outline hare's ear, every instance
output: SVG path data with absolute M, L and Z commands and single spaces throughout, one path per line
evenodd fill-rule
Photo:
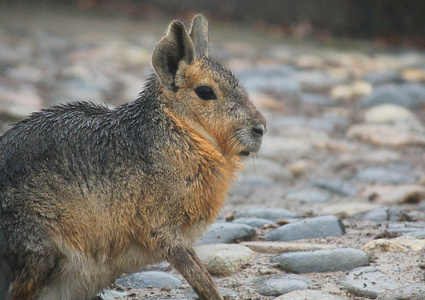
M 190 32 L 190 36 L 192 39 L 197 57 L 201 57 L 204 56 L 208 57 L 208 22 L 206 18 L 201 14 L 198 14 L 193 18 Z
M 158 43 L 153 52 L 152 57 L 152 65 L 162 85 L 169 89 L 175 89 L 175 77 L 181 62 L 183 62 L 189 65 L 193 63 L 195 56 L 194 47 L 191 39 L 183 23 L 179 21 L 173 21 L 170 25 L 166 36 Z

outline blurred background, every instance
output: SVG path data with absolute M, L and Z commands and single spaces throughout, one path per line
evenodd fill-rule
M 191 0 L 133 0 L 7 1 L 1 0 L 0 5 L 0 81 L 0 116 L 4 121 L 20 119 L 32 111 L 44 106 L 75 100 L 88 100 L 116 105 L 133 100 L 141 90 L 145 79 L 150 72 L 150 55 L 152 49 L 163 34 L 170 20 L 178 18 L 188 22 L 195 13 L 202 12 L 209 18 L 211 26 L 211 52 L 213 56 L 235 70 L 250 90 L 254 92 L 254 99 L 267 94 L 279 100 L 287 101 L 302 98 L 302 92 L 311 92 L 311 86 L 306 88 L 306 80 L 318 86 L 322 95 L 329 94 L 336 83 L 344 83 L 348 78 L 361 79 L 368 73 L 385 71 L 383 76 L 391 81 L 398 80 L 392 72 L 401 70 L 410 76 L 423 77 L 423 69 L 413 71 L 407 68 L 414 66 L 424 45 L 425 20 L 422 16 L 425 11 L 425 3 L 421 1 L 393 1 L 377 0 L 371 1 L 333 0 L 312 1 L 242 0 L 223 1 Z M 295 70 L 322 69 L 322 74 L 311 72 L 308 79 L 291 76 Z M 387 56 L 375 57 L 375 54 L 401 54 L 407 54 L 402 63 Z M 249 69 L 254 66 L 261 66 L 254 76 Z M 289 108 L 301 103 L 293 103 L 285 102 Z M 269 70 L 269 65 L 282 65 Z M 352 55 L 346 55 L 348 51 L 357 52 Z M 284 102 L 273 104 L 284 107 Z M 380 77 L 376 81 L 387 81 Z M 338 95 L 341 88 L 333 92 Z
M 313 38 L 329 40 L 333 37 L 364 38 L 377 40 L 385 44 L 414 44 L 424 46 L 423 36 L 425 32 L 425 22 L 423 15 L 425 8 L 425 3 L 421 1 L 371 0 L 328 0 L 314 1 L 302 0 L 298 1 L 284 0 L 270 0 L 266 2 L 259 0 L 235 0 L 231 1 L 219 0 L 212 1 L 204 0 L 170 0 L 149 1 L 135 0 L 116 1 L 112 0 L 77 0 L 73 3 L 81 8 L 110 10 L 135 17 L 145 16 L 147 11 L 176 16 L 184 15 L 188 13 L 201 11 L 217 21 L 239 23 L 258 28 L 267 27 L 286 36 L 298 38 Z

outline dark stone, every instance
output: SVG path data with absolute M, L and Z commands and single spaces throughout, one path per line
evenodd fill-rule
M 329 201 L 332 197 L 328 192 L 316 189 L 301 189 L 303 190 L 298 190 L 289 192 L 286 196 L 287 199 L 293 200 L 297 200 L 301 201 L 305 203 L 323 203 Z
M 274 222 L 267 219 L 251 217 L 240 217 L 242 218 L 238 218 L 232 221 L 232 223 L 243 224 L 254 227 L 259 227 L 259 228 L 264 226 L 267 225 L 275 224 Z
M 225 297 L 225 299 L 231 299 L 238 298 L 238 293 L 230 289 L 220 287 L 218 288 L 223 297 Z M 189 288 L 185 290 L 184 293 L 185 298 L 190 299 L 200 299 L 192 288 Z
M 356 178 L 362 180 L 375 183 L 388 184 L 395 184 L 412 183 L 416 180 L 415 176 L 401 172 L 390 169 L 375 167 L 367 168 L 360 171 L 356 174 Z
M 405 93 L 411 100 L 414 104 L 416 106 L 425 104 L 425 85 L 417 83 L 409 82 L 410 83 L 405 83 L 400 86 L 401 91 Z
M 341 220 L 334 216 L 331 215 L 327 216 L 323 216 L 314 218 L 306 219 L 285 225 L 273 230 L 266 234 L 266 241 L 289 241 L 301 239 L 318 238 L 325 238 L 329 236 L 341 236 L 345 234 L 345 228 Z
M 231 195 L 240 197 L 245 198 L 249 197 L 252 193 L 252 192 L 260 187 L 266 187 L 270 186 L 273 182 L 272 180 L 264 177 L 262 178 L 257 177 L 259 176 L 251 176 L 243 175 L 245 176 L 240 176 L 240 178 L 239 179 L 231 189 Z
M 292 291 L 310 288 L 312 284 L 311 280 L 305 277 L 299 275 L 289 274 L 275 274 L 273 275 L 266 275 L 261 277 L 254 280 L 253 283 L 257 290 L 260 295 L 267 296 L 277 296 L 288 293 Z
M 393 104 L 402 106 L 408 108 L 414 108 L 417 106 L 417 102 L 409 96 L 406 92 L 402 91 L 399 85 L 390 84 L 384 85 L 376 88 L 371 94 L 363 97 L 360 101 L 363 107 L 372 107 L 377 105 L 386 104 Z
M 351 293 L 361 297 L 376 298 L 380 294 L 385 292 L 390 291 L 400 286 L 390 279 L 384 274 L 374 267 L 361 267 L 350 271 L 348 275 L 342 279 L 341 283 L 344 289 Z
M 273 262 L 278 262 L 280 268 L 287 272 L 298 273 L 325 272 L 345 271 L 369 264 L 370 258 L 367 253 L 361 250 L 352 248 L 337 248 L 335 249 L 331 249 L 301 252 L 285 253 L 277 256 L 273 258 Z
M 357 219 L 361 219 L 373 221 L 377 222 L 388 221 L 410 221 L 411 219 L 407 214 L 400 209 L 392 207 L 381 207 L 379 208 L 373 209 L 368 211 L 355 214 L 355 215 L 352 216 Z
M 374 86 L 377 86 L 385 84 L 394 83 L 399 83 L 403 81 L 403 80 L 398 73 L 392 71 L 388 71 L 382 72 L 384 71 L 380 71 L 376 72 L 373 72 L 369 73 L 364 76 L 364 80 L 370 83 Z
M 335 85 L 343 83 L 345 81 L 338 78 L 333 77 L 320 70 L 304 70 L 306 71 L 301 71 L 297 73 L 294 77 L 299 82 L 302 91 L 313 93 L 322 93 L 327 91 L 331 89 Z
M 244 224 L 228 223 L 213 223 L 208 229 L 200 239 L 197 244 L 202 244 L 225 243 L 231 243 L 235 242 L 239 240 L 248 240 L 255 236 L 256 232 L 254 228 L 250 226 Z
M 330 97 L 318 94 L 304 93 L 301 96 L 301 102 L 306 105 L 328 106 L 332 106 L 337 104 L 337 100 L 330 98 Z
M 350 184 L 346 182 L 340 180 L 334 179 L 318 179 L 320 180 L 315 180 L 311 183 L 316 186 L 330 191 L 343 196 L 353 196 L 357 194 L 359 192 L 357 188 Z
M 285 209 L 281 208 L 257 207 L 259 208 L 253 208 L 239 211 L 234 213 L 235 217 L 239 218 L 240 217 L 253 217 L 266 219 L 275 221 L 288 218 L 295 218 L 299 216 L 295 213 Z
M 129 287 L 137 289 L 141 289 L 149 287 L 160 287 L 158 288 L 167 287 L 173 289 L 179 288 L 182 284 L 181 280 L 172 275 L 165 272 L 153 271 L 149 271 L 147 272 L 142 272 L 130 274 L 117 279 L 115 283 L 120 285 L 124 287 Z
M 380 294 L 377 300 L 421 300 L 425 299 L 425 285 L 423 284 L 412 284 L 414 285 L 409 285 L 400 287 L 390 291 Z

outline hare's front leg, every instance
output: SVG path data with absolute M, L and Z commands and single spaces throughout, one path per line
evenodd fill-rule
M 200 261 L 192 247 L 187 248 L 180 244 L 169 245 L 164 257 L 180 272 L 194 290 L 201 300 L 224 300 L 214 283 L 210 275 Z

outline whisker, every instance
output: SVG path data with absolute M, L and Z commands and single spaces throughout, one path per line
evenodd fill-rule
M 256 169 L 254 155 L 251 156 L 254 169 L 254 172 L 257 177 L 258 177 L 257 170 Z

